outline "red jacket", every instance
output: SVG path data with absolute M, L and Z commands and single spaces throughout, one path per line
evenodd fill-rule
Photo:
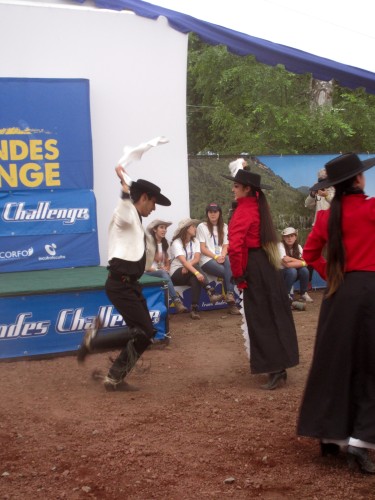
M 343 195 L 342 202 L 342 232 L 346 258 L 345 272 L 356 271 L 375 271 L 375 198 L 369 198 L 363 194 Z M 326 279 L 326 259 L 321 255 L 328 238 L 328 222 L 330 210 L 326 210 L 318 212 L 316 221 L 303 249 L 303 258 L 310 265 L 321 275 L 323 279 Z
M 229 242 L 228 253 L 231 266 L 232 274 L 236 279 L 245 273 L 247 267 L 248 253 L 248 248 L 260 248 L 260 218 L 258 205 L 258 201 L 256 197 L 245 197 L 237 199 L 238 205 L 234 212 L 229 224 L 228 232 Z

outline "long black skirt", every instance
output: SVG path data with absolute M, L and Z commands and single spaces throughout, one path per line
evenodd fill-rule
M 299 363 L 298 344 L 294 322 L 288 297 L 281 272 L 277 270 L 271 265 L 264 249 L 251 249 L 249 252 L 247 269 L 248 279 L 247 278 L 248 288 L 244 290 L 243 304 L 250 342 L 250 369 L 252 374 L 263 373 L 271 373 L 295 366 Z
M 339 440 L 351 437 L 375 444 L 375 272 L 352 272 L 345 275 L 344 282 L 332 297 L 323 299 L 319 319 L 313 359 L 302 402 L 297 429 L 298 435 Z

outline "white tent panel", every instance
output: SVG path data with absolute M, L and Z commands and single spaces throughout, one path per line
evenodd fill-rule
M 235 31 L 294 48 L 348 65 L 375 72 L 375 60 L 372 55 L 375 50 L 375 37 L 373 27 L 373 20 L 375 16 L 375 4 L 366 0 L 358 0 L 354 3 L 348 0 L 314 0 L 314 2 L 304 2 L 300 0 L 232 0 L 228 2 L 224 0 L 157 0 L 150 3 L 166 8 L 177 11 L 208 22 L 231 29 Z
M 4 49 L 0 71 L 0 77 L 53 78 L 84 78 L 90 80 L 90 92 L 94 169 L 94 188 L 97 204 L 100 256 L 103 266 L 107 261 L 107 228 L 120 191 L 120 185 L 114 171 L 125 144 L 135 146 L 154 137 L 163 135 L 169 138 L 170 143 L 152 149 L 143 156 L 142 160 L 130 166 L 129 173 L 135 179 L 144 178 L 159 185 L 172 202 L 172 207 L 160 207 L 145 220 L 145 225 L 154 218 L 164 218 L 176 222 L 189 215 L 189 203 L 186 134 L 186 71 L 187 37 L 169 27 L 165 19 L 161 19 L 156 22 L 129 13 L 62 5 L 43 5 L 30 2 L 17 3 L 0 1 L 0 44 Z

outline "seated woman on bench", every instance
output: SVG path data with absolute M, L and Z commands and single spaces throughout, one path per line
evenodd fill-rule
M 198 225 L 197 232 L 197 237 L 200 243 L 200 250 L 201 254 L 200 263 L 202 270 L 209 274 L 224 279 L 224 287 L 226 294 L 226 300 L 228 307 L 228 313 L 235 315 L 241 314 L 235 302 L 234 285 L 231 281 L 232 275 L 229 259 L 227 254 L 228 244 L 228 227 L 223 219 L 221 207 L 215 203 L 210 203 L 206 208 L 206 221 Z
M 198 305 L 202 288 L 206 290 L 211 303 L 214 304 L 223 299 L 222 295 L 215 294 L 215 290 L 210 286 L 207 276 L 199 266 L 200 256 L 200 246 L 196 236 L 196 227 L 199 221 L 195 219 L 187 218 L 179 222 L 177 229 L 174 234 L 171 245 L 171 263 L 170 272 L 173 284 L 181 286 L 191 286 L 192 294 L 192 302 L 191 319 L 200 319 Z
M 291 290 L 294 284 L 298 279 L 300 282 L 300 297 L 303 302 L 313 302 L 313 299 L 308 295 L 307 291 L 309 280 L 309 271 L 306 263 L 302 258 L 302 248 L 298 241 L 298 230 L 291 227 L 288 227 L 281 232 L 282 242 L 278 244 L 284 280 L 290 299 L 291 297 Z
M 169 273 L 170 265 L 169 244 L 166 237 L 167 228 L 173 223 L 160 220 L 153 220 L 146 228 L 152 237 L 155 245 L 155 250 L 154 259 L 150 267 L 146 270 L 144 274 L 151 276 L 162 278 L 167 282 L 169 297 L 174 304 L 175 309 L 177 313 L 184 313 L 189 311 L 183 304 L 175 289 Z

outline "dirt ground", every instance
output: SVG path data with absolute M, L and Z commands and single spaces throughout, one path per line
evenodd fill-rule
M 129 381 L 138 391 L 106 393 L 100 382 L 93 380 L 91 374 L 94 369 L 105 371 L 109 365 L 108 354 L 91 355 L 81 367 L 73 355 L 51 359 L 0 363 L 1 388 L 0 427 L 0 499 L 130 499 L 272 499 L 375 499 L 375 477 L 349 471 L 344 456 L 320 458 L 317 441 L 297 437 L 295 431 L 297 413 L 311 358 L 322 291 L 311 292 L 314 301 L 305 312 L 294 311 L 300 349 L 301 365 L 289 370 L 287 385 L 274 391 L 264 391 L 260 387 L 267 377 L 250 375 L 240 327 L 242 316 L 229 316 L 222 310 L 201 313 L 201 321 L 192 321 L 188 315 L 173 316 L 170 321 L 171 342 L 168 347 L 155 347 L 146 351 L 138 368 L 129 376 Z

